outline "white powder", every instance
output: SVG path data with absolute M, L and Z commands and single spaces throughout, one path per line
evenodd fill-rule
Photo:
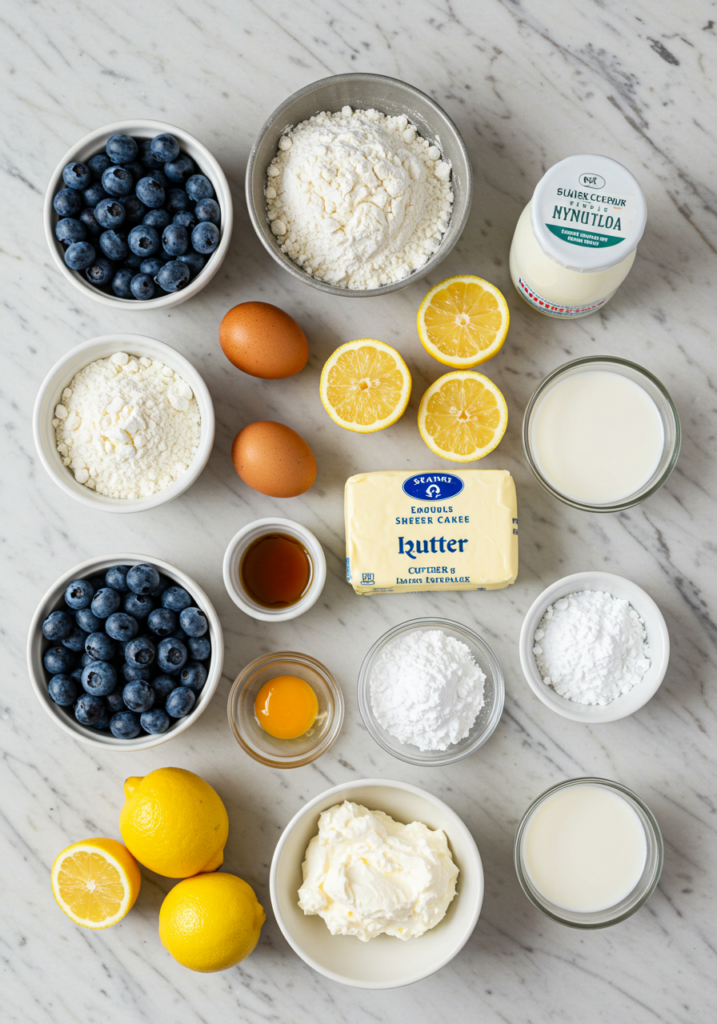
M 64 465 L 72 470 L 77 481 L 108 497 L 130 499 L 152 495 L 164 489 L 185 472 L 196 454 L 200 438 L 201 419 L 198 405 L 191 389 L 183 379 L 161 361 L 116 352 L 111 357 L 90 363 L 75 375 L 55 411 L 56 445 Z
M 367 290 L 404 279 L 424 264 L 437 249 L 449 221 L 453 196 L 450 181 L 451 168 L 435 145 L 419 136 L 405 116 L 389 117 L 373 109 L 355 111 L 346 106 L 338 113 L 322 112 L 288 131 L 280 140 L 278 152 L 268 168 L 265 194 L 270 225 L 283 251 L 312 276 L 331 284 L 350 289 Z
M 552 686 L 561 696 L 581 704 L 605 705 L 632 689 L 642 678 L 651 665 L 650 652 L 644 622 L 629 602 L 601 591 L 583 591 L 570 594 L 548 607 L 535 632 L 533 651 L 538 669 L 545 683 Z
M 476 663 L 468 646 L 438 629 L 407 633 L 388 644 L 374 665 L 370 682 L 370 696 L 375 716 L 384 729 L 401 742 L 413 745 L 424 751 L 443 750 L 467 736 L 484 704 L 485 675 Z

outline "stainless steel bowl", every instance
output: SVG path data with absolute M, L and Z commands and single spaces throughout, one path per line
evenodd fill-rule
M 472 196 L 472 171 L 467 151 L 458 129 L 442 108 L 423 92 L 405 82 L 381 75 L 356 73 L 333 76 L 310 84 L 293 94 L 273 112 L 262 128 L 252 149 L 246 171 L 246 198 L 251 221 L 260 241 L 275 260 L 297 279 L 329 294 L 353 297 L 374 297 L 402 289 L 429 274 L 451 251 L 463 231 L 469 214 Z M 452 166 L 453 207 L 450 221 L 438 249 L 424 265 L 404 279 L 375 289 L 357 290 L 338 287 L 313 278 L 282 251 L 270 228 L 264 191 L 267 167 L 276 154 L 280 137 L 289 128 L 323 111 L 337 112 L 347 105 L 355 109 L 375 109 L 389 116 L 405 115 L 422 136 L 435 144 Z

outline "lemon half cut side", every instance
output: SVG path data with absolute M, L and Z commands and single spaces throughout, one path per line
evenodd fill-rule
M 498 288 L 481 278 L 471 275 L 461 275 L 446 279 L 431 289 L 424 298 L 417 315 L 417 326 L 420 339 L 427 352 L 439 361 L 453 368 L 468 368 L 480 364 L 493 357 L 503 346 L 509 327 L 509 311 L 505 298 Z
M 102 929 L 112 926 L 122 919 L 132 907 L 139 893 L 141 882 L 141 876 L 137 862 L 124 845 L 115 840 L 106 838 L 93 838 L 72 844 L 58 855 L 53 865 L 51 875 L 52 890 L 58 904 L 67 916 L 80 926 L 93 929 Z
M 457 462 L 470 462 L 484 457 L 496 447 L 504 435 L 508 420 L 508 409 L 503 395 L 493 382 L 476 371 L 464 370 L 447 373 L 434 382 L 424 394 L 419 407 L 418 424 L 421 436 L 432 452 L 445 459 Z
M 320 383 L 320 397 L 325 409 L 333 421 L 343 428 L 357 432 L 368 433 L 384 429 L 397 421 L 406 409 L 411 394 L 411 375 L 405 362 L 398 351 L 381 341 L 366 338 L 345 343 L 334 351 L 323 367 Z

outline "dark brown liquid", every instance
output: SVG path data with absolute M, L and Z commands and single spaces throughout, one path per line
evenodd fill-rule
M 259 604 L 273 609 L 293 605 L 304 595 L 310 584 L 313 572 L 313 566 L 310 556 L 301 542 L 292 536 L 280 533 L 272 533 L 261 536 L 248 547 L 242 559 L 239 570 L 241 582 L 247 592 Z

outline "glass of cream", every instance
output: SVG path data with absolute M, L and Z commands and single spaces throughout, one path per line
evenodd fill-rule
M 519 881 L 527 897 L 550 918 L 572 927 L 594 929 L 612 925 L 632 915 L 646 902 L 658 883 L 663 865 L 663 842 L 658 824 L 647 806 L 626 787 L 608 780 L 588 777 L 570 780 L 551 787 L 531 804 L 519 825 L 514 844 L 514 860 Z

